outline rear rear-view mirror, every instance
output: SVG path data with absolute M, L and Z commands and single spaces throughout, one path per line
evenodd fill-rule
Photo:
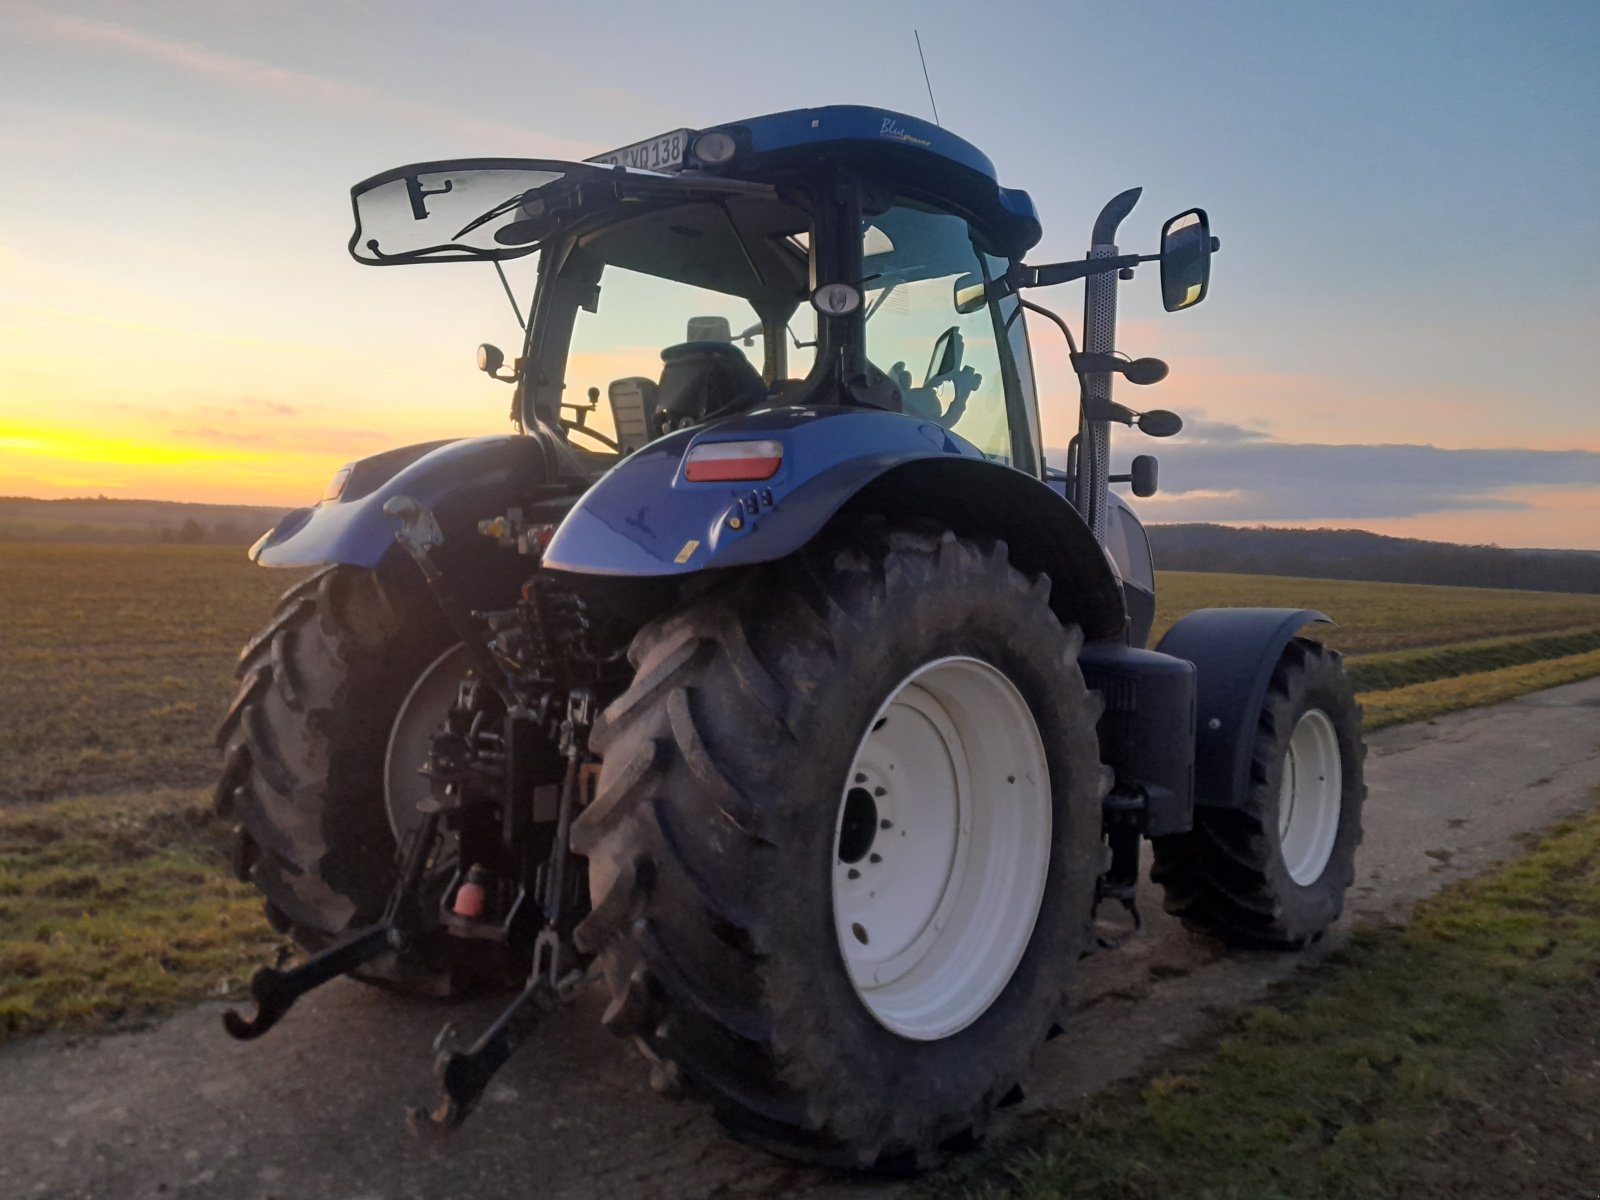
M 989 280 L 976 273 L 968 273 L 957 278 L 954 284 L 953 307 L 958 314 L 967 315 L 980 311 L 989 301 L 999 299 L 1011 292 L 1012 288 L 1005 277 Z

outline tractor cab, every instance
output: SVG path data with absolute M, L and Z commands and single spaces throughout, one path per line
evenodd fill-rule
M 974 147 L 935 126 L 871 110 L 840 108 L 766 117 L 691 135 L 680 132 L 582 164 L 523 160 L 465 160 L 400 168 L 356 186 L 352 254 L 372 265 L 468 260 L 500 262 L 541 251 L 540 277 L 522 353 L 509 373 L 498 350 L 486 346 L 481 364 L 518 387 L 517 411 L 522 423 L 563 430 L 575 447 L 600 456 L 632 452 L 665 433 L 771 405 L 854 406 L 910 415 L 952 431 L 991 460 L 1038 474 L 1038 417 L 1019 297 L 1001 282 L 1040 233 L 1030 200 L 995 183 L 992 166 Z

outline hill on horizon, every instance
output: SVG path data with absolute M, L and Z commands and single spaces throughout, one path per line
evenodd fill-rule
M 237 505 L 98 497 L 48 500 L 0 495 L 0 542 L 167 543 L 250 545 L 291 510 L 287 507 Z
M 1507 548 L 1394 537 L 1357 529 L 1319 529 L 1227 526 L 1198 523 L 1147 526 L 1157 570 L 1168 570 L 1278 575 L 1317 578 L 1600 594 L 1600 551 Z

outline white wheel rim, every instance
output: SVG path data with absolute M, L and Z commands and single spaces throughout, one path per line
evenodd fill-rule
M 430 782 L 418 772 L 430 754 L 432 736 L 443 723 L 458 694 L 459 686 L 469 673 L 472 663 L 464 645 L 457 644 L 440 654 L 412 684 L 392 725 L 385 756 L 384 775 L 385 802 L 391 827 L 397 842 L 422 822 L 417 805 L 430 797 Z
M 1045 888 L 1051 853 L 1052 798 L 1043 741 L 1025 700 L 1008 678 L 991 665 L 969 657 L 949 657 L 925 664 L 902 681 L 881 705 L 860 743 L 844 787 L 835 829 L 832 890 L 837 940 L 854 988 L 873 1017 L 892 1032 L 914 1040 L 935 1040 L 951 1036 L 978 1019 L 1005 989 L 1031 938 Z
M 1332 719 L 1320 709 L 1309 709 L 1298 720 L 1285 757 L 1279 795 L 1279 837 L 1285 864 L 1292 881 L 1304 887 L 1321 878 L 1332 853 L 1338 830 L 1342 799 L 1342 771 L 1339 745 Z

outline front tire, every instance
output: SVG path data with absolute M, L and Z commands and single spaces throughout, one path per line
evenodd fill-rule
M 652 1060 L 656 1085 L 701 1097 L 733 1135 L 789 1156 L 851 1167 L 918 1169 L 972 1135 L 1017 1085 L 1035 1051 L 1062 1019 L 1066 984 L 1084 947 L 1101 853 L 1096 711 L 1075 661 L 1082 636 L 1051 614 L 1047 586 L 1010 566 L 1003 545 L 982 546 L 951 535 L 878 530 L 738 576 L 639 633 L 631 650 L 637 678 L 597 723 L 592 742 L 604 758 L 596 799 L 574 825 L 574 847 L 589 856 L 593 911 L 576 933 L 581 948 L 600 957 L 612 995 L 603 1021 Z M 898 870 L 905 884 L 941 880 L 896 909 L 855 893 Z M 945 826 L 903 863 L 885 841 L 927 820 Z M 929 986 L 885 987 L 873 979 L 872 942 L 903 980 L 922 971 Z M 885 737 L 890 725 L 924 723 L 902 746 Z M 939 887 L 991 899 L 943 906 Z M 918 953 L 919 928 L 947 922 Z M 962 878 L 937 863 L 966 853 Z M 955 739 L 931 731 L 944 720 Z M 890 774 L 915 776 L 901 789 Z
M 1318 939 L 1341 914 L 1345 895 L 1354 878 L 1356 852 L 1362 837 L 1361 815 L 1366 794 L 1360 710 L 1338 653 L 1308 639 L 1295 638 L 1287 645 L 1274 672 L 1253 736 L 1248 793 L 1239 809 L 1196 808 L 1191 832 L 1153 839 L 1152 879 L 1165 889 L 1165 907 L 1189 927 L 1237 945 L 1275 949 L 1299 949 Z

